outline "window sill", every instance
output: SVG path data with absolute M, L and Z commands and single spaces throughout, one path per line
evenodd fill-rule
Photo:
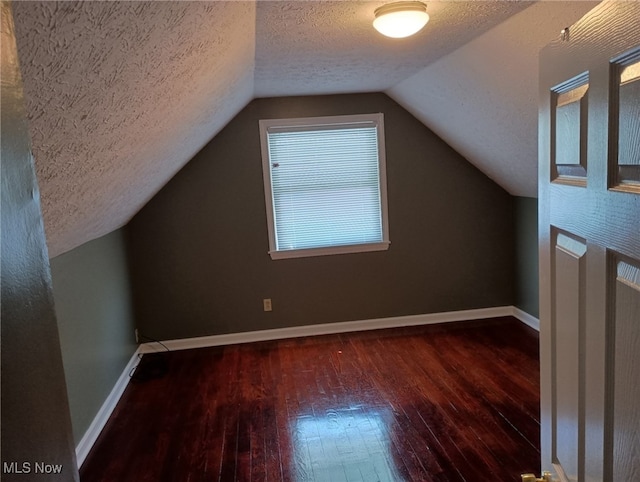
M 388 250 L 390 243 L 389 241 L 382 241 L 384 242 L 361 244 L 349 245 L 330 247 L 303 249 L 299 249 L 275 251 L 269 251 L 269 254 L 273 260 L 296 258 L 310 257 L 356 253 L 379 251 L 383 251 Z

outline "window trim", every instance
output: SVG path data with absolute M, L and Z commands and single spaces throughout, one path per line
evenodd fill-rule
M 386 165 L 383 113 L 366 114 L 314 117 L 259 120 L 262 165 L 269 243 L 269 254 L 273 260 L 282 259 L 378 251 L 388 250 L 390 244 L 388 215 Z M 337 126 L 344 127 L 375 126 L 377 131 L 380 204 L 382 223 L 382 240 L 374 243 L 354 244 L 313 248 L 282 250 L 277 250 L 275 234 L 273 196 L 268 139 L 268 132 L 312 131 L 333 129 Z

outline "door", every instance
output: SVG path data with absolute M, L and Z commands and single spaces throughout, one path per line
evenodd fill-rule
M 623 482 L 640 481 L 640 2 L 603 2 L 540 53 L 539 181 L 541 333 L 541 424 L 542 468 L 554 472 L 555 481 L 604 481 Z

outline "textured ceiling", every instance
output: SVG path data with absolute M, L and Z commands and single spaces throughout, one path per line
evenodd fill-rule
M 291 2 L 265 1 L 257 5 L 255 85 L 256 97 L 383 91 L 415 73 L 531 4 L 531 2 L 429 2 L 427 9 L 431 18 L 426 28 L 414 36 L 404 39 L 388 39 L 372 29 L 373 12 L 379 6 L 390 2 L 312 1 Z
M 545 2 L 535 4 L 484 34 L 391 88 L 387 93 L 487 175 L 513 195 L 537 198 L 538 52 L 553 39 L 557 38 L 562 28 L 572 24 L 599 2 Z
M 336 1 L 307 1 L 115 2 L 17 2 L 13 4 L 20 59 L 49 252 L 52 257 L 121 227 L 253 97 L 373 91 L 386 91 L 513 194 L 535 195 L 535 140 L 537 49 L 557 36 L 558 26 L 572 23 L 591 7 L 577 2 L 545 2 L 540 5 L 514 1 L 428 1 L 429 25 L 415 37 L 400 40 L 381 37 L 371 27 L 374 8 L 386 2 Z M 523 150 L 515 165 L 512 151 Z M 524 20 L 530 12 L 535 23 L 530 25 Z
M 52 257 L 122 226 L 199 150 L 252 98 L 255 49 L 255 3 L 245 2 L 15 2 L 14 9 L 19 53 L 48 246 Z

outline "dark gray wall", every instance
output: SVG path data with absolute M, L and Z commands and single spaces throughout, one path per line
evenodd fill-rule
M 57 481 L 79 480 L 75 459 L 65 382 L 51 288 L 51 281 L 39 200 L 39 196 L 24 109 L 24 101 L 15 45 L 15 37 L 10 4 L 2 2 L 0 6 L 1 30 L 1 142 L 1 262 L 1 410 L 1 459 L 2 480 Z M 35 474 L 35 462 L 62 465 L 61 474 Z M 16 467 L 25 472 L 29 468 L 29 475 L 15 473 Z
M 263 99 L 254 100 L 189 163 L 130 223 L 133 290 L 139 329 L 150 337 L 169 339 L 322 323 L 510 305 L 514 299 L 514 238 L 512 197 L 481 173 L 385 94 L 353 95 Z M 389 251 L 273 261 L 269 256 L 258 125 L 259 119 L 366 113 L 383 112 L 385 116 L 389 210 L 391 247 Z M 273 298 L 273 312 L 263 313 L 262 298 Z
M 125 247 L 124 230 L 119 230 L 50 260 L 56 311 L 75 443 L 78 444 L 137 348 L 134 333 L 135 328 Z
M 517 265 L 516 272 L 516 306 L 531 315 L 539 318 L 539 285 L 538 262 L 538 200 L 534 198 L 516 197 L 514 201 L 516 244 L 516 261 Z

